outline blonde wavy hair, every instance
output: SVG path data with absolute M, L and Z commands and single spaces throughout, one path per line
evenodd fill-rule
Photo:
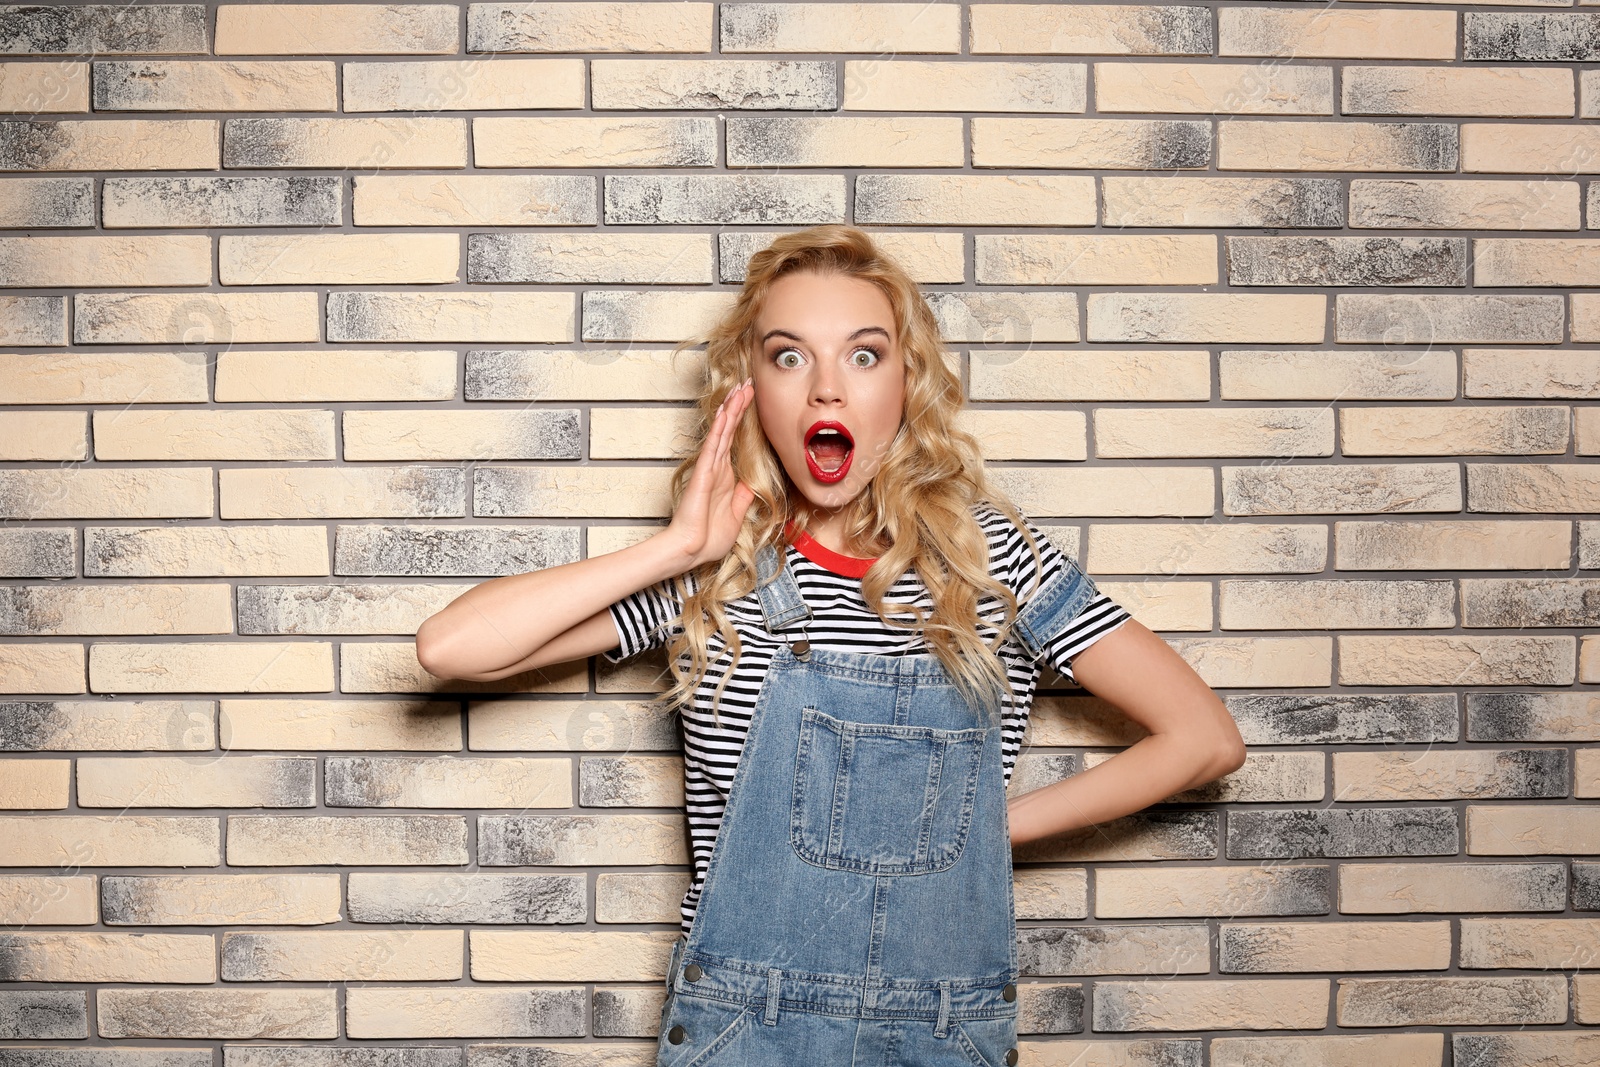
M 954 424 L 963 402 L 959 379 L 948 367 L 937 321 L 914 280 L 861 229 L 832 223 L 782 235 L 750 258 L 744 285 L 734 306 L 710 329 L 675 346 L 674 360 L 693 345 L 705 343 L 706 388 L 699 400 L 695 441 L 703 441 L 722 399 L 749 375 L 761 348 L 755 324 L 771 285 L 785 274 L 807 272 L 860 279 L 878 286 L 891 306 L 905 369 L 904 407 L 900 429 L 871 481 L 846 508 L 846 545 L 890 544 L 862 579 L 863 598 L 887 626 L 917 630 L 969 703 L 993 709 L 1010 687 L 998 650 L 1014 622 L 1020 603 L 1010 590 L 990 575 L 986 538 L 971 508 L 987 502 L 1021 529 L 1035 557 L 1035 575 L 1043 573 L 1037 544 L 1013 504 L 986 482 L 979 442 Z M 734 473 L 754 491 L 755 498 L 728 556 L 692 571 L 672 581 L 684 610 L 666 651 L 675 682 L 662 698 L 672 705 L 685 704 L 716 661 L 729 661 L 713 694 L 713 716 L 742 649 L 739 636 L 728 620 L 724 605 L 755 590 L 757 581 L 756 555 L 763 545 L 784 551 L 783 530 L 791 519 L 796 530 L 807 530 L 814 513 L 809 501 L 794 488 L 752 410 L 742 419 L 729 449 Z M 885 604 L 885 593 L 911 568 L 931 595 L 931 613 L 910 604 Z M 695 464 L 699 444 L 674 469 L 670 499 L 675 513 Z M 978 604 L 987 594 L 1000 600 L 1002 617 L 983 619 L 999 631 L 991 643 L 980 637 Z M 725 647 L 715 662 L 708 651 L 712 634 L 721 634 Z

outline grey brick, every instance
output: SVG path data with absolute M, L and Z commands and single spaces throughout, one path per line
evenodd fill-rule
M 1563 578 L 1490 578 L 1461 580 L 1462 622 L 1463 627 L 1525 628 L 1530 627 L 1594 627 L 1600 624 L 1600 578 Z M 1567 417 L 1565 410 L 1556 410 L 1564 422 Z
M 604 181 L 604 220 L 606 224 L 682 224 L 725 225 L 774 224 L 801 225 L 845 221 L 845 180 L 844 176 L 763 175 L 606 175 Z
M 341 221 L 343 195 L 340 177 L 307 175 L 275 177 L 145 177 L 107 178 L 104 183 L 103 206 L 106 226 L 175 227 L 337 226 Z
M 1020 986 L 1018 1029 L 1019 1034 L 1067 1034 L 1084 1032 L 1085 992 L 1082 985 L 1028 983 Z M 1195 1053 L 1192 1057 L 1163 1057 L 1151 1060 L 1152 1067 L 1157 1063 L 1171 1067 L 1200 1067 L 1199 1042 L 1194 1041 Z M 1119 1045 L 1119 1054 L 1133 1051 Z
M 0 295 L 0 344 L 22 346 L 50 346 L 66 344 L 66 296 L 16 296 Z M 0 487 L 0 517 L 38 518 L 36 514 L 27 513 L 30 509 L 20 507 L 15 515 L 5 508 L 3 485 Z M 0 143 L 0 154 L 4 150 Z M 25 499 L 18 504 L 28 503 Z
M 134 700 L 109 704 L 105 701 L 43 701 L 0 702 L 0 751 L 96 751 L 100 750 L 201 751 L 215 747 L 213 701 Z
M 117 4 L 113 5 L 16 5 L 0 7 L 0 54 L 61 55 L 83 56 L 115 54 L 188 54 L 208 52 L 207 9 L 204 4 Z
M 1463 57 L 1467 60 L 1514 61 L 1600 61 L 1600 12 L 1484 12 L 1466 11 L 1465 16 Z
M 93 227 L 95 220 L 93 179 L 88 177 L 0 179 L 0 228 L 46 228 Z
M 538 924 L 582 923 L 587 917 L 585 874 L 495 874 L 489 873 L 420 875 L 354 872 L 349 875 L 348 904 L 350 921 L 373 923 Z
M 57 991 L 38 989 L 0 991 L 0 1039 L 67 1039 L 88 1037 L 86 993 L 80 991 Z
M 1332 286 L 1465 286 L 1469 249 L 1465 238 L 1391 237 L 1227 237 L 1226 241 L 1229 281 L 1231 285 Z
M 1209 934 L 1203 922 L 1178 924 L 1148 924 L 1137 927 L 1137 935 L 1132 935 L 1129 927 L 1117 925 L 1034 926 L 1017 929 L 1017 955 L 1020 975 L 1073 975 L 1111 972 L 1168 975 L 1175 973 L 1205 973 L 1209 951 Z
M 1452 693 L 1340 694 L 1310 694 L 1227 695 L 1223 700 L 1247 745 L 1402 744 L 1448 743 L 1460 740 L 1458 698 Z
M 1230 813 L 1225 852 L 1228 859 L 1378 857 L 1455 855 L 1460 851 L 1461 837 L 1457 810 L 1446 807 L 1411 807 L 1389 808 L 1282 809 L 1261 811 L 1237 810 Z
M 335 575 L 500 576 L 524 573 L 579 560 L 579 531 L 577 527 L 531 525 L 497 526 L 411 526 L 380 524 L 337 525 L 335 530 Z
M 1223 508 L 1226 515 L 1355 514 L 1427 512 L 1431 511 L 1458 512 L 1462 507 L 1460 473 L 1456 464 L 1318 464 L 1272 467 L 1222 467 Z
M 214 1060 L 211 1048 L 177 1049 L 165 1048 L 113 1047 L 79 1048 L 60 1047 L 56 1048 L 0 1048 L 0 1067 L 212 1067 Z
M 645 988 L 624 988 L 596 989 L 593 1000 L 593 1017 L 592 1031 L 595 1037 L 630 1037 L 655 1038 L 659 1032 L 663 1003 L 666 991 L 663 984 Z
M 1572 906 L 1575 910 L 1600 911 L 1600 863 L 1575 861 L 1572 866 Z M 1556 910 L 1561 907 L 1557 903 Z
M 1584 693 L 1534 693 L 1483 692 L 1467 694 L 1467 739 L 1471 741 L 1496 742 L 1579 742 L 1595 740 L 1593 727 L 1588 724 L 1592 713 L 1589 696 Z
M 69 528 L 0 529 L 0 577 L 17 578 L 33 578 L 37 577 L 66 578 L 73 577 L 76 572 L 76 530 Z
M 1565 301 L 1559 296 L 1484 295 L 1466 296 L 1425 294 L 1397 296 L 1340 293 L 1335 300 L 1336 338 L 1339 343 L 1430 344 L 1469 343 L 1558 343 L 1563 340 Z
M 395 1047 L 373 1047 L 249 1046 L 231 1045 L 224 1048 L 224 1067 L 460 1067 L 465 1061 L 466 1050 L 458 1047 L 426 1046 L 409 1048 Z M 212 1063 L 207 1050 L 205 1064 Z

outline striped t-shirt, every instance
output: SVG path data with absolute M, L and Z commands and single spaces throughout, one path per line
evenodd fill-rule
M 693 877 L 681 905 L 683 931 L 689 931 L 753 711 L 772 655 L 795 635 L 777 637 L 766 630 L 758 596 L 753 592 L 724 606 L 742 642 L 741 656 L 723 692 L 719 711 L 720 727 L 714 724 L 710 699 L 728 665 L 718 657 L 726 645 L 713 633 L 708 651 L 713 662 L 689 704 L 682 707 L 685 806 L 691 841 Z M 787 564 L 812 615 L 805 635 L 813 647 L 861 654 L 902 655 L 931 652 L 916 632 L 888 628 L 868 606 L 861 593 L 861 578 L 872 561 L 840 556 L 802 534 L 786 548 Z M 609 608 L 621 642 L 604 656 L 613 663 L 663 645 L 678 632 L 681 607 L 670 582 L 660 582 L 620 600 Z M 1002 752 L 1005 781 L 1009 783 L 1041 670 L 1013 636 L 998 649 L 1012 687 L 1002 702 Z M 985 503 L 972 509 L 987 537 L 991 574 L 1021 598 L 1034 589 L 1035 560 L 1020 531 L 1002 513 Z M 1070 681 L 1070 659 L 1130 618 L 1128 612 L 1097 590 L 1078 616 L 1045 644 L 1041 659 Z M 885 601 L 932 607 L 932 601 L 913 569 L 892 584 Z M 1069 565 L 1059 549 L 1028 521 L 1044 564 L 1040 589 Z M 1003 604 L 988 596 L 978 603 L 980 617 L 998 617 Z M 980 624 L 979 635 L 991 641 L 998 628 Z

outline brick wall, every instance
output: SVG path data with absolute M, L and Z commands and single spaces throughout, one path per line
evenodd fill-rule
M 1600 797 L 1600 520 L 1600 242 L 1585 230 L 1600 214 L 1600 5 L 1549 0 L 1483 5 L 1216 1 L 1142 5 L 619 3 L 0 7 L 0 598 L 0 980 L 0 1066 L 405 1067 L 648 1064 L 686 869 L 675 724 L 647 702 L 662 663 L 574 664 L 490 685 L 441 683 L 419 670 L 409 635 L 470 583 L 619 548 L 661 520 L 695 374 L 665 352 L 730 303 L 748 256 L 774 233 L 830 220 L 869 226 L 928 288 L 974 404 L 966 416 L 1013 498 L 1225 696 L 1252 754 L 1228 779 L 1106 827 L 1018 850 L 1023 1064 L 1516 1066 L 1599 1064 Z M 1029 789 L 1103 760 L 1139 735 L 1113 710 L 1050 679 L 1013 784 Z

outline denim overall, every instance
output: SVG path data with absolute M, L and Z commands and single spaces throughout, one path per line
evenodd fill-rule
M 811 649 L 802 628 L 810 613 L 782 556 L 768 545 L 758 553 L 758 589 L 767 630 L 782 640 L 758 697 L 690 932 L 672 946 L 657 1054 L 658 1067 L 778 1067 L 823 1063 L 833 1067 L 998 1067 L 1017 1063 L 1017 961 L 1011 860 L 998 710 L 986 714 L 965 702 L 933 654 L 890 656 Z M 1031 655 L 1094 595 L 1093 583 L 1071 568 L 1029 601 L 1014 631 Z

